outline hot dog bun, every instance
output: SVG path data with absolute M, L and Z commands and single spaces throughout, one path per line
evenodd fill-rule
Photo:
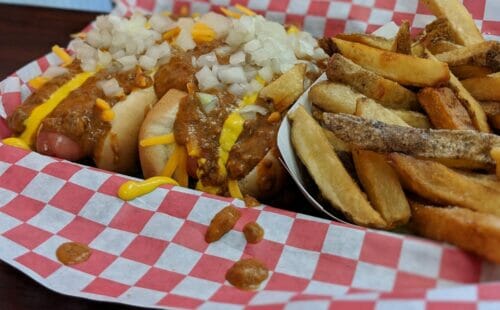
M 140 127 L 146 114 L 157 100 L 153 87 L 136 90 L 129 95 L 125 100 L 117 104 L 112 107 L 115 116 L 111 123 L 111 128 L 106 135 L 95 148 L 93 157 L 97 167 L 103 169 L 128 174 L 136 172 L 138 159 L 137 152 L 137 139 Z
M 174 89 L 170 89 L 155 105 L 149 112 L 143 122 L 139 132 L 139 141 L 146 138 L 172 133 L 176 115 L 179 108 L 180 101 L 187 95 L 185 92 Z M 168 159 L 172 154 L 174 148 L 171 143 L 166 145 L 157 145 L 146 147 L 139 146 L 139 151 L 140 161 L 144 177 L 147 178 L 160 175 Z
M 286 172 L 278 159 L 279 155 L 276 147 L 272 147 L 254 168 L 244 177 L 237 182 L 243 195 L 250 195 L 258 199 L 265 199 L 271 197 L 277 193 L 283 188 Z M 139 135 L 139 140 L 147 138 L 169 134 L 173 132 L 174 124 L 181 100 L 187 96 L 186 93 L 175 89 L 171 89 L 164 95 L 148 113 L 141 127 Z M 167 145 L 157 145 L 145 147 L 139 147 L 139 151 L 142 170 L 145 178 L 161 175 L 163 169 L 173 151 L 173 144 Z

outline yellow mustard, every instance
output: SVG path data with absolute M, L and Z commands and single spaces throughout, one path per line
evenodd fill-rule
M 43 119 L 49 115 L 58 105 L 62 101 L 73 91 L 78 88 L 90 77 L 95 73 L 84 72 L 77 75 L 54 92 L 50 96 L 45 102 L 35 107 L 29 117 L 24 122 L 25 130 L 19 138 L 24 141 L 26 145 L 31 145 L 32 139 Z
M 178 183 L 173 179 L 169 177 L 155 176 L 142 181 L 127 181 L 121 185 L 118 191 L 118 197 L 126 201 L 131 200 L 143 195 L 147 194 L 151 192 L 160 186 L 165 184 L 178 185 Z

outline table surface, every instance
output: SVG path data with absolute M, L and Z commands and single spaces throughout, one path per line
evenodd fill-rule
M 27 63 L 49 52 L 54 43 L 65 47 L 70 39 L 70 34 L 78 32 L 95 19 L 98 13 L 92 13 L 24 6 L 17 6 L 0 4 L 0 28 L 2 32 L 0 39 L 0 81 Z M 49 308 L 54 310 L 63 309 L 93 309 L 97 306 L 105 306 L 110 309 L 137 309 L 133 307 L 127 307 L 115 304 L 106 304 L 62 295 L 49 290 L 34 281 L 19 271 L 0 261 L 0 300 L 2 304 L 2 309 L 20 309 Z M 315 216 L 324 216 L 309 205 L 295 186 L 290 185 L 289 190 L 278 207 L 282 207 L 293 211 L 305 213 Z

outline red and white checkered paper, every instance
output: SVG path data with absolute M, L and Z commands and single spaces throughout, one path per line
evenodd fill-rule
M 129 202 L 116 198 L 117 189 L 128 177 L 102 171 L 0 144 L 0 258 L 47 287 L 61 293 L 93 299 L 150 307 L 187 308 L 255 308 L 323 308 L 432 309 L 438 307 L 468 309 L 500 309 L 500 281 L 500 267 L 482 261 L 453 247 L 418 238 L 355 227 L 269 207 L 246 209 L 241 201 L 214 196 L 179 187 L 164 186 L 150 194 Z M 299 23 L 317 35 L 334 33 L 345 30 L 370 31 L 391 20 L 410 19 L 414 26 L 422 26 L 431 19 L 416 0 L 297 1 L 249 0 L 239 2 L 278 21 Z M 0 83 L 0 136 L 9 135 L 4 118 L 31 93 L 26 82 L 59 60 L 50 54 L 29 64 Z M 242 257 L 254 257 L 263 261 L 271 271 L 269 278 L 258 291 L 239 291 L 224 281 L 225 270 Z M 195 11 L 202 12 L 221 5 L 234 5 L 236 1 L 171 1 L 121 1 L 115 10 L 116 14 L 128 14 L 133 7 L 145 10 L 179 10 L 185 4 Z M 243 215 L 234 229 L 219 241 L 209 245 L 204 242 L 204 233 L 213 215 L 230 202 L 239 207 Z M 465 2 L 484 32 L 500 36 L 500 2 L 496 0 L 473 0 Z M 56 248 L 65 241 L 83 242 L 95 250 L 89 261 L 70 267 L 60 264 L 55 257 Z M 241 232 L 243 225 L 252 220 L 256 221 L 266 230 L 265 240 L 255 245 L 247 244 Z

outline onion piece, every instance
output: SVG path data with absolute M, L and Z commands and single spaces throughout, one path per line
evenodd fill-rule
M 198 82 L 198 85 L 201 90 L 206 90 L 219 87 L 220 83 L 216 75 L 214 75 L 212 71 L 206 66 L 204 66 L 201 70 L 196 73 L 195 76 Z
M 219 102 L 218 97 L 214 95 L 206 93 L 198 92 L 197 91 L 196 95 L 205 113 L 209 113 L 215 109 L 218 106 Z
M 70 71 L 66 68 L 57 66 L 51 66 L 42 74 L 42 78 L 43 77 L 51 79 L 64 74 L 68 73 Z
M 245 63 L 246 55 L 243 51 L 238 51 L 238 52 L 231 55 L 229 59 L 229 63 L 232 65 L 237 65 Z
M 137 65 L 137 59 L 136 57 L 132 55 L 128 55 L 120 58 L 116 60 L 121 63 L 123 67 L 122 70 L 125 71 L 129 70 L 133 68 Z
M 269 112 L 268 111 L 267 109 L 259 105 L 253 104 L 251 104 L 244 107 L 239 110 L 240 115 L 246 120 L 252 120 L 256 119 L 257 115 L 258 114 L 265 115 Z
M 218 73 L 218 76 L 221 81 L 226 84 L 239 83 L 246 83 L 247 81 L 245 73 L 243 69 L 244 68 L 237 66 L 239 67 L 231 67 L 221 68 Z
M 96 86 L 101 89 L 104 93 L 106 97 L 112 97 L 121 96 L 124 92 L 123 88 L 121 87 L 115 78 L 111 78 L 113 79 L 99 81 Z

